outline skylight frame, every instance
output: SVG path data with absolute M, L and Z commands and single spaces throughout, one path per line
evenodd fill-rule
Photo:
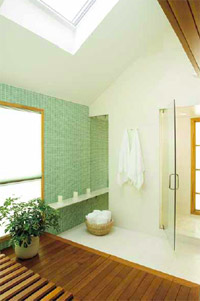
M 78 26 L 75 26 L 67 20 L 68 12 L 67 13 L 66 18 L 54 12 L 52 8 L 45 5 L 40 1 L 46 1 L 48 0 L 15 0 L 15 9 L 13 9 L 13 0 L 4 0 L 0 8 L 0 15 L 37 35 L 53 44 L 59 48 L 67 52 L 71 55 L 75 55 L 84 43 L 95 30 L 113 8 L 120 0 L 103 0 L 91 2 L 92 7 L 84 12 L 83 11 L 79 12 L 80 20 L 77 20 Z M 73 19 L 78 9 L 71 11 L 69 20 Z M 81 0 L 80 3 L 79 8 L 88 0 Z M 55 3 L 52 1 L 48 3 L 50 4 Z M 62 13 L 62 10 L 58 10 Z
M 76 28 L 80 22 L 84 17 L 90 9 L 94 4 L 97 1 L 95 0 L 87 0 L 85 3 L 77 13 L 71 22 L 70 20 L 69 20 L 63 15 L 51 6 L 47 4 L 44 0 L 36 0 L 39 2 L 49 10 L 53 12 L 55 14 L 60 18 L 62 19 L 69 24 L 74 28 Z

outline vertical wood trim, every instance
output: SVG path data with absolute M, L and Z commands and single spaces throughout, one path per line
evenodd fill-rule
M 196 122 L 200 122 L 200 118 L 191 118 L 191 213 L 194 214 L 200 214 L 200 210 L 196 210 L 196 172 L 195 174 L 196 168 L 196 132 L 195 128 Z
M 194 214 L 195 212 L 195 152 L 195 123 L 194 119 L 191 119 L 191 213 Z
M 42 111 L 41 114 L 41 150 L 42 154 L 41 159 L 42 157 L 41 164 L 42 175 L 41 186 L 41 198 L 43 201 L 45 196 L 44 191 L 44 186 L 45 188 L 44 183 L 45 185 L 44 180 L 45 182 L 44 175 L 44 111 Z

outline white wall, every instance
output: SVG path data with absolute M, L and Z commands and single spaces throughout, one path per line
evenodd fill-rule
M 177 120 L 177 173 L 179 174 L 179 178 L 180 182 L 179 189 L 177 192 L 177 212 L 178 214 L 189 215 L 190 213 L 191 190 L 191 136 L 190 117 L 178 117 Z
M 86 105 L 91 104 L 125 69 L 130 61 L 139 57 L 141 53 L 145 53 L 149 43 L 153 46 L 160 42 L 162 36 L 165 31 L 166 25 L 163 21 L 163 16 L 158 14 L 160 10 L 158 2 L 154 0 L 120 0 L 96 29 L 85 42 L 79 50 L 74 56 L 52 44 L 56 43 L 62 48 L 66 48 L 72 37 L 66 33 L 66 27 L 55 19 L 51 18 L 45 19 L 45 11 L 39 12 L 35 4 L 39 1 L 33 0 L 6 0 L 4 8 L 10 3 L 11 11 L 9 10 L 10 19 L 0 15 L 0 82 L 17 87 L 43 94 L 50 95 L 57 98 L 75 102 Z M 117 0 L 101 0 L 97 2 L 101 5 L 106 2 L 110 5 Z M 35 9 L 34 18 L 38 22 L 33 22 L 31 17 L 33 5 Z M 17 23 L 30 26 L 30 31 L 16 24 Z M 41 35 L 47 39 L 52 40 L 52 43 L 40 37 Z M 21 17 L 17 18 L 16 13 L 24 15 Z M 25 12 L 24 4 L 28 5 Z M 15 23 L 9 20 L 15 18 Z M 3 13 L 3 7 L 1 7 L 0 12 Z M 13 10 L 13 2 L 16 6 Z
M 105 114 L 109 114 L 109 172 L 110 194 L 110 206 L 116 225 L 125 228 L 157 234 L 159 230 L 159 108 L 166 108 L 175 97 L 178 105 L 188 105 L 200 103 L 200 80 L 195 77 L 193 69 L 175 35 L 169 25 L 169 32 L 164 34 L 162 49 L 158 49 L 152 53 L 148 48 L 145 52 L 151 54 L 141 58 L 129 65 L 128 67 L 120 76 L 90 107 L 90 116 Z M 131 128 L 138 127 L 140 134 L 146 172 L 145 173 L 145 183 L 143 188 L 139 192 L 134 188 L 128 185 L 120 188 L 117 183 L 118 156 L 123 132 L 126 127 Z

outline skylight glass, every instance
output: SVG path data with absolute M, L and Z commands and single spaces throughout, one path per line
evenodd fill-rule
M 40 2 L 41 2 L 63 17 L 66 19 L 71 23 L 76 26 L 87 12 L 94 3 L 97 0 L 40 0 Z
M 37 35 L 73 55 L 78 51 L 83 44 L 95 30 L 107 15 L 120 0 L 13 0 L 4 0 L 0 8 L 0 17 L 2 16 Z

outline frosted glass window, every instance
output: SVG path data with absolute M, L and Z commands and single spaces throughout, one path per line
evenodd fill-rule
M 5 200 L 10 197 L 17 198 L 21 201 L 28 201 L 37 198 L 41 198 L 42 158 L 42 138 L 41 131 L 42 127 L 41 118 L 41 114 L 34 111 L 20 109 L 16 109 L 12 107 L 0 106 L 0 206 L 2 206 Z M 0 236 L 5 236 L 4 228 L 6 227 L 1 227 L 0 232 Z
M 81 15 L 81 19 L 83 16 L 95 1 L 93 0 L 48 0 L 42 0 L 40 1 L 44 3 L 47 5 L 51 8 L 53 9 L 72 23 L 76 23 L 76 20 L 79 15 Z
M 196 171 L 196 192 L 199 193 L 200 193 L 200 171 Z
M 38 177 L 41 177 L 41 114 L 30 111 L 13 109 L 12 108 L 0 107 L 0 178 L 0 183 L 6 181 L 4 182 L 15 180 Z
M 200 145 L 200 122 L 196 122 L 195 124 L 195 128 L 196 142 L 195 144 L 198 145 Z
M 10 197 L 19 198 L 19 201 L 21 201 L 25 202 L 36 198 L 40 198 L 41 196 L 41 180 L 35 180 L 31 181 L 27 181 L 18 183 L 14 183 L 3 185 L 0 186 L 0 206 L 2 206 L 6 198 Z
M 25 202 L 36 198 L 40 198 L 41 196 L 41 180 L 33 180 L 35 181 L 31 181 L 16 183 L 8 184 L 4 185 L 0 185 L 0 205 L 1 207 L 6 199 L 6 198 L 13 197 L 19 198 L 19 202 L 21 201 Z M 5 233 L 5 229 L 6 225 L 2 226 L 4 227 L 0 227 L 0 237 L 7 235 L 9 233 Z
M 0 237 L 2 237 L 8 234 L 9 233 L 5 233 L 4 229 L 6 228 L 4 227 L 0 227 Z
M 196 210 L 200 210 L 200 195 L 196 194 Z
M 200 146 L 197 146 L 196 149 L 196 169 L 200 169 Z

